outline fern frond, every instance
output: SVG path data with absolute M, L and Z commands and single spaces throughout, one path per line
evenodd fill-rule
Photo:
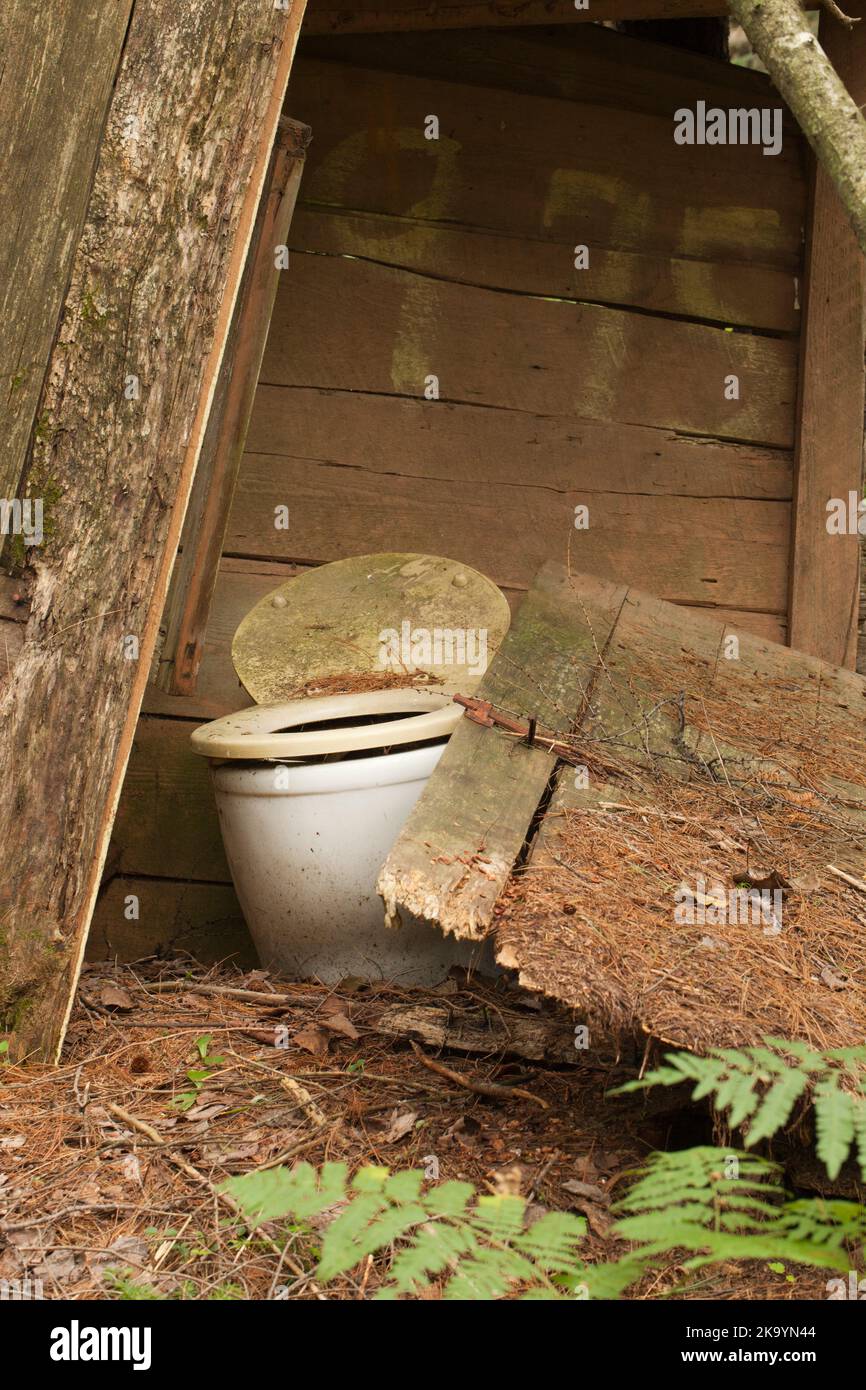
M 415 1293 L 436 1277 L 449 1269 L 458 1267 L 460 1260 L 471 1254 L 476 1248 L 476 1241 L 473 1233 L 467 1229 L 430 1221 L 414 1233 L 413 1241 L 398 1251 L 391 1266 L 388 1285 L 377 1293 L 376 1300 L 389 1300 L 398 1295 Z
M 782 1072 L 767 1092 L 749 1127 L 745 1142 L 747 1147 L 752 1147 L 761 1140 L 772 1137 L 787 1123 L 797 1101 L 807 1088 L 809 1079 L 806 1073 L 792 1069 Z
M 280 1168 L 247 1174 L 228 1180 L 224 1185 L 225 1189 L 241 1206 L 256 1225 L 290 1216 L 303 1222 L 346 1199 L 348 1172 L 345 1163 L 326 1163 L 319 1172 L 307 1163 L 301 1163 L 291 1170 Z
M 565 1274 L 577 1274 L 583 1270 L 583 1263 L 576 1251 L 586 1232 L 586 1219 L 567 1213 L 547 1212 L 514 1239 L 514 1247 L 536 1263 L 539 1269 Z
M 838 1073 L 824 1077 L 815 1088 L 814 1099 L 816 1135 L 816 1150 L 826 1169 L 831 1180 L 837 1176 L 847 1156 L 854 1138 L 854 1120 L 852 1096 L 839 1087 Z
M 665 1065 L 611 1092 L 621 1094 L 660 1085 L 670 1086 L 693 1080 L 692 1100 L 710 1099 L 732 1128 L 746 1127 L 745 1147 L 752 1147 L 786 1127 L 800 1098 L 809 1097 L 814 1107 L 818 1152 L 831 1178 L 835 1178 L 854 1144 L 862 1175 L 866 1178 L 866 1047 L 841 1048 L 819 1053 L 800 1041 L 765 1037 L 762 1046 L 712 1049 L 704 1056 L 680 1053 L 665 1054 Z M 858 1087 L 861 1096 L 852 1093 Z

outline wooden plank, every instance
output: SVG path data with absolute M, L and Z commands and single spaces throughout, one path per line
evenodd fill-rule
M 112 871 L 129 876 L 143 875 L 229 883 L 232 878 L 224 855 L 208 762 L 191 751 L 190 738 L 195 722 L 142 716 L 138 723 L 111 840 L 116 852 L 111 855 Z
M 502 587 L 526 588 L 540 565 L 553 556 L 564 561 L 570 549 L 574 564 L 601 576 L 633 581 L 671 601 L 714 604 L 775 612 L 784 612 L 787 571 L 789 503 L 590 491 L 578 487 L 557 494 L 534 484 L 470 488 L 444 477 L 422 480 L 397 474 L 348 468 L 311 458 L 288 459 L 278 455 L 246 455 L 226 541 L 231 552 L 308 564 L 384 549 L 398 541 L 405 550 L 440 552 L 479 569 Z M 288 531 L 274 529 L 274 507 L 290 503 L 291 520 Z M 575 506 L 588 506 L 589 529 L 575 530 Z
M 164 691 L 154 683 L 147 685 L 141 713 L 168 715 L 204 722 L 245 707 L 251 702 L 239 682 L 231 662 L 231 642 L 237 627 L 256 602 L 304 568 L 289 564 L 222 557 L 208 620 L 202 660 L 194 692 L 188 696 L 173 695 Z M 148 871 L 159 872 L 158 857 Z
M 428 374 L 437 375 L 441 399 L 514 411 L 626 422 L 786 448 L 792 446 L 796 361 L 795 343 L 590 305 L 548 301 L 448 283 L 357 260 L 303 254 L 294 256 L 292 274 L 280 284 L 261 376 L 263 384 L 326 388 L 423 398 Z M 739 400 L 725 400 L 725 381 L 730 375 L 739 378 Z
M 465 719 L 456 728 L 434 774 L 409 817 L 383 867 L 376 887 L 385 904 L 386 917 L 395 924 L 400 909 L 438 923 L 446 933 L 481 940 L 491 924 L 493 909 L 525 841 L 527 829 L 547 785 L 553 765 L 548 753 L 519 744 L 499 730 L 484 728 Z M 598 650 L 604 651 L 627 589 L 620 585 L 588 580 L 578 603 L 564 570 L 551 565 L 541 572 L 477 690 L 477 697 L 493 701 L 518 717 L 535 715 L 546 728 L 565 732 L 576 726 L 591 695 Z M 586 612 L 592 612 L 594 635 L 587 631 Z
M 535 877 L 543 874 L 551 889 L 549 906 L 566 901 L 570 915 L 508 904 L 497 920 L 498 961 L 519 971 L 522 983 L 578 1010 L 599 1027 L 647 1032 L 677 1045 L 733 1045 L 780 1032 L 780 1018 L 796 1019 L 797 1035 L 813 1042 L 829 1029 L 837 1046 L 853 1042 L 846 997 L 811 991 L 824 960 L 845 974 L 845 942 L 837 927 L 825 933 L 820 900 L 800 915 L 795 929 L 770 938 L 747 925 L 682 927 L 674 919 L 677 816 L 658 829 L 673 808 L 658 786 L 671 773 L 684 788 L 676 798 L 677 812 L 694 815 L 711 797 L 712 778 L 698 769 L 695 757 L 713 763 L 721 786 L 735 782 L 729 805 L 716 798 L 720 842 L 707 833 L 694 860 L 694 875 L 733 883 L 749 855 L 729 838 L 751 842 L 753 872 L 768 864 L 760 817 L 771 817 L 774 774 L 790 784 L 789 825 L 803 825 L 797 862 L 774 858 L 769 866 L 785 875 L 809 878 L 816 854 L 820 871 L 853 855 L 856 874 L 865 866 L 866 786 L 839 777 L 839 770 L 859 768 L 866 681 L 808 656 L 739 635 L 739 651 L 732 657 L 728 624 L 688 617 L 647 595 L 629 591 L 604 655 L 604 675 L 596 680 L 591 708 L 580 726 L 587 762 L 600 756 L 619 763 L 625 776 L 593 775 L 585 785 L 565 766 L 528 859 L 526 882 L 531 903 Z M 629 931 L 625 918 L 661 890 L 670 900 L 670 915 L 657 923 L 667 958 L 645 971 L 646 937 Z M 589 826 L 597 842 L 609 846 L 612 831 L 627 855 L 625 879 L 604 851 L 583 876 L 568 843 L 574 824 Z M 708 932 L 710 948 L 740 951 L 735 986 L 705 966 Z M 801 781 L 798 767 L 811 750 L 833 750 L 816 777 L 814 761 Z M 750 777 L 760 767 L 759 798 L 750 797 Z M 683 726 L 669 704 L 671 695 L 682 700 Z M 721 847 L 724 872 L 707 866 Z M 684 1005 L 691 1019 L 687 1034 L 681 1029 Z M 650 808 L 644 816 L 628 813 L 627 806 Z
M 280 273 L 275 252 L 286 245 L 311 130 L 307 127 L 281 116 L 253 238 L 188 509 L 165 615 L 166 640 L 157 680 L 170 694 L 192 694 L 204 650 L 205 632 L 229 514 Z
M 658 19 L 723 15 L 728 12 L 723 0 L 593 0 L 589 9 L 577 10 L 571 0 L 453 0 L 376 0 L 375 5 L 361 4 L 350 7 L 337 0 L 312 0 L 304 32 L 319 34 L 383 32 L 507 26 L 561 24 L 627 19 Z
M 77 0 L 76 4 L 44 5 L 31 0 L 6 0 L 0 10 L 0 188 L 4 189 L 0 206 L 0 364 L 0 496 L 10 498 L 17 493 L 52 346 L 87 205 L 98 148 L 132 6 L 131 0 Z
M 541 488 L 552 494 L 578 491 L 786 501 L 791 497 L 791 454 L 784 451 L 687 435 L 623 422 L 600 422 L 570 415 L 537 415 L 475 408 L 446 401 L 438 402 L 261 384 L 258 390 L 247 439 L 248 453 L 327 464 L 378 475 L 447 482 L 473 492 L 491 488 Z
M 13 1034 L 13 1052 L 57 1057 L 62 1041 L 177 545 L 291 65 L 302 7 L 288 14 L 249 0 L 203 0 L 192 11 L 161 0 L 138 0 L 130 26 L 58 343 L 53 354 L 45 408 L 49 424 L 34 452 L 34 476 L 59 490 L 58 525 L 35 559 L 34 602 L 21 655 L 3 693 L 0 759 L 16 771 L 0 795 L 0 839 L 4 843 L 2 1012 Z M 139 140 L 130 148 L 125 119 L 132 110 L 140 116 Z M 140 383 L 138 399 L 126 397 L 125 378 L 132 371 Z
M 588 268 L 574 269 L 573 243 L 514 236 L 371 213 L 351 213 L 308 204 L 299 208 L 292 225 L 292 250 L 353 256 L 455 282 L 546 297 L 638 308 L 729 325 L 742 325 L 782 332 L 797 332 L 799 323 L 796 277 L 791 271 L 749 262 L 722 268 L 717 262 L 592 246 Z
M 777 105 L 779 99 L 766 73 L 728 63 L 691 51 L 639 38 L 593 23 L 556 28 L 540 27 L 464 30 L 458 40 L 446 31 L 315 36 L 308 24 L 314 18 L 311 4 L 298 47 L 298 72 L 308 58 L 531 94 L 670 117 L 672 110 L 704 100 L 711 106 Z M 785 142 L 802 140 L 796 122 L 785 107 Z
M 866 263 L 828 174 L 812 160 L 813 190 L 807 245 L 807 272 L 804 327 L 802 339 L 795 474 L 796 482 L 790 573 L 789 640 L 795 646 L 838 665 L 853 666 L 856 661 L 860 550 L 858 534 L 827 534 L 827 500 L 862 496 L 864 389 L 864 346 L 866 342 Z M 819 37 L 856 102 L 866 102 L 866 24 L 856 24 L 850 32 L 825 13 L 821 18 Z M 859 0 L 851 13 L 857 18 L 866 18 L 866 4 Z
M 253 967 L 259 963 L 232 885 L 195 883 L 165 879 L 159 880 L 118 876 L 105 886 L 95 907 L 87 949 L 87 959 L 133 961 L 157 954 L 169 959 L 185 953 L 205 964 L 229 962 L 243 968 Z M 138 917 L 127 916 L 137 911 Z
M 291 83 L 292 111 L 316 131 L 304 178 L 304 199 L 319 204 L 546 240 L 655 255 L 721 261 L 723 278 L 730 264 L 757 262 L 797 272 L 801 263 L 804 198 L 801 139 L 791 138 L 776 157 L 764 158 L 760 147 L 679 145 L 673 139 L 674 100 L 665 115 L 442 80 L 306 59 L 299 62 Z M 439 115 L 439 139 L 424 138 L 425 114 Z

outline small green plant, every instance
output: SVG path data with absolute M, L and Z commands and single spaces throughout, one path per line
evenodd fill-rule
M 678 1251 L 687 1252 L 682 1264 L 688 1270 L 721 1261 L 756 1259 L 793 1262 L 822 1267 L 847 1268 L 851 1261 L 846 1248 L 866 1239 L 866 1209 L 856 1203 L 812 1199 L 786 1200 L 780 1166 L 752 1154 L 701 1146 L 678 1152 L 653 1154 L 617 1208 L 621 1215 L 614 1228 L 617 1237 L 639 1244 L 638 1257 L 645 1263 Z
M 192 1280 L 182 1280 L 172 1292 L 164 1293 L 138 1281 L 132 1271 L 108 1270 L 105 1275 L 105 1285 L 118 1301 L 166 1301 L 199 1300 L 202 1296 L 199 1286 Z M 209 1301 L 236 1301 L 245 1299 L 247 1295 L 241 1285 L 229 1282 L 225 1282 L 211 1287 L 206 1296 Z
M 189 1109 L 196 1103 L 202 1088 L 214 1073 L 214 1069 L 224 1064 L 225 1059 L 221 1056 L 211 1055 L 209 1049 L 212 1037 L 208 1034 L 198 1038 L 195 1044 L 198 1055 L 202 1065 L 188 1070 L 185 1075 L 192 1084 L 192 1089 L 181 1092 L 170 1102 L 172 1107 L 184 1111 Z
M 693 1081 L 692 1100 L 710 1097 L 715 1109 L 724 1115 L 731 1128 L 744 1127 L 746 1147 L 753 1147 L 761 1140 L 769 1139 L 787 1124 L 800 1099 L 811 1100 L 815 1118 L 816 1150 L 831 1179 L 835 1179 L 854 1146 L 862 1175 L 866 1178 L 866 1046 L 817 1052 L 800 1043 L 767 1037 L 762 1047 L 751 1046 L 740 1049 L 711 1049 L 705 1057 L 683 1052 L 666 1053 L 664 1065 L 617 1089 L 613 1095 L 656 1086 L 674 1086 Z
M 778 1166 L 758 1156 L 708 1147 L 653 1155 L 620 1203 L 611 1235 L 633 1247 L 617 1261 L 589 1266 L 578 1254 L 586 1223 L 572 1214 L 551 1212 L 528 1224 L 525 1200 L 515 1196 L 479 1196 L 470 1183 L 450 1181 L 424 1188 L 421 1171 L 391 1173 L 385 1168 L 364 1167 L 350 1182 L 345 1164 L 326 1164 L 318 1174 L 310 1165 L 253 1173 L 229 1180 L 225 1185 L 252 1225 L 289 1218 L 308 1231 L 310 1219 L 335 1212 L 325 1231 L 314 1277 L 323 1284 L 348 1273 L 369 1256 L 397 1248 L 377 1300 L 412 1295 L 442 1276 L 444 1299 L 488 1301 L 512 1295 L 524 1301 L 619 1297 L 648 1271 L 672 1263 L 688 1271 L 731 1260 L 760 1260 L 844 1270 L 852 1266 L 851 1249 L 866 1240 L 866 1209 L 855 1203 L 814 1200 L 785 1201 Z
M 791 1283 L 790 1264 L 846 1270 L 862 1262 L 866 1230 L 866 1207 L 856 1202 L 787 1198 L 779 1165 L 752 1152 L 703 1147 L 651 1155 L 617 1205 L 611 1235 L 629 1246 L 627 1253 L 611 1263 L 587 1265 L 578 1253 L 586 1222 L 572 1215 L 552 1212 L 529 1224 L 523 1198 L 478 1195 L 470 1183 L 450 1181 L 425 1186 L 423 1174 L 365 1167 L 350 1182 L 345 1164 L 326 1164 L 318 1174 L 307 1164 L 245 1175 L 225 1184 L 253 1229 L 263 1222 L 293 1220 L 295 1231 L 312 1235 L 310 1220 L 334 1211 L 322 1238 L 316 1277 L 323 1284 L 349 1272 L 368 1256 L 394 1251 L 380 1300 L 415 1294 L 434 1279 L 444 1278 L 443 1295 L 448 1299 L 618 1297 L 650 1270 L 673 1264 L 689 1272 L 720 1261 L 757 1260 Z M 711 1096 L 732 1127 L 745 1127 L 747 1147 L 772 1136 L 788 1122 L 798 1101 L 814 1105 L 818 1153 L 833 1178 L 854 1146 L 866 1175 L 866 1047 L 817 1052 L 801 1044 L 767 1037 L 763 1047 L 715 1050 L 703 1058 L 687 1053 L 667 1053 L 664 1066 L 618 1091 L 693 1082 L 693 1099 Z
M 519 1197 L 477 1195 L 471 1183 L 448 1181 L 425 1188 L 421 1171 L 390 1173 L 386 1168 L 364 1167 L 350 1182 L 345 1164 L 328 1163 L 317 1173 L 309 1164 L 251 1174 L 229 1180 L 226 1187 L 254 1224 L 290 1217 L 304 1223 L 336 1206 L 341 1208 L 325 1231 L 315 1277 L 324 1283 L 348 1272 L 367 1256 L 399 1243 L 386 1284 L 375 1297 L 386 1300 L 417 1292 L 436 1278 L 445 1275 L 444 1298 L 455 1300 L 493 1300 L 519 1288 L 519 1298 L 556 1300 L 581 1294 L 587 1268 L 576 1251 L 585 1233 L 586 1221 L 567 1213 L 548 1213 L 530 1225 L 525 1224 L 525 1202 Z

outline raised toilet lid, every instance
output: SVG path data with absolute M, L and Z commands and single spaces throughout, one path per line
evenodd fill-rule
M 394 747 L 449 736 L 464 711 L 446 693 L 405 689 L 308 698 L 264 706 L 256 705 L 197 728 L 191 737 L 193 751 L 213 759 L 288 760 L 338 753 L 345 754 L 373 748 Z M 308 728 L 296 733 L 291 730 L 312 721 L 361 720 L 377 715 L 393 716 L 384 721 L 343 725 L 337 728 Z
M 425 670 L 432 678 L 429 687 L 448 694 L 472 692 L 499 644 L 508 630 L 510 615 L 507 601 L 495 584 L 476 570 L 444 557 L 404 553 L 387 553 L 351 558 L 323 565 L 290 580 L 259 601 L 239 624 L 232 643 L 232 660 L 241 684 L 258 705 L 271 705 L 309 695 L 338 693 L 342 685 L 359 688 L 359 681 L 381 677 L 384 685 L 394 685 L 394 677 Z

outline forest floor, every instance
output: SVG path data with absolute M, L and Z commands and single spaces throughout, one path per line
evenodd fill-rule
M 607 1091 L 635 1075 L 635 1058 L 576 1054 L 567 1065 L 505 1056 L 501 1043 L 470 1056 L 421 1048 L 393 1032 L 394 1009 L 425 1007 L 457 1023 L 489 1020 L 493 1036 L 545 1027 L 550 1007 L 502 979 L 493 984 L 457 975 L 430 992 L 347 981 L 338 989 L 290 983 L 260 971 L 205 970 L 189 961 L 149 961 L 131 967 L 86 967 L 60 1067 L 0 1065 L 0 1281 L 40 1281 L 44 1298 L 370 1299 L 387 1273 L 388 1259 L 377 1257 L 323 1289 L 315 1282 L 316 1232 L 269 1223 L 251 1231 L 220 1199 L 219 1188 L 228 1177 L 285 1163 L 344 1160 L 352 1171 L 368 1163 L 471 1181 L 480 1192 L 513 1191 L 529 1198 L 532 1211 L 570 1210 L 587 1218 L 586 1256 L 591 1261 L 617 1258 L 625 1249 L 610 1233 L 618 1185 L 651 1150 L 712 1142 L 711 1117 L 693 1109 L 654 1113 L 644 1094 L 606 1099 Z M 630 1294 L 636 1298 L 741 1299 L 825 1298 L 827 1272 L 796 1266 L 788 1270 L 757 1262 L 686 1271 L 671 1258 Z M 466 1088 L 491 1083 L 523 1094 L 486 1096 Z M 429 1069 L 438 1057 L 462 1082 Z M 418 1296 L 436 1300 L 442 1291 L 434 1284 Z

